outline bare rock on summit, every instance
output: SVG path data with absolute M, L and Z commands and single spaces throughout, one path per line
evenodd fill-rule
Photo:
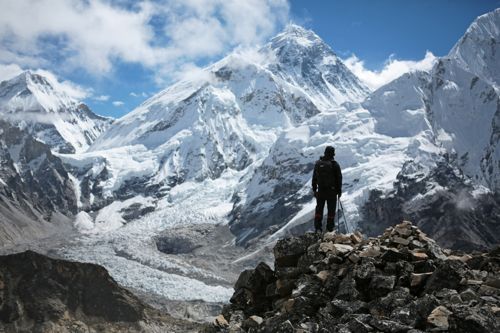
M 307 234 L 302 237 L 292 237 L 281 240 L 277 243 L 274 249 L 275 263 L 275 267 L 285 267 L 296 266 L 298 259 L 306 252 L 308 247 L 312 244 L 316 242 L 317 238 L 314 234 Z
M 243 272 L 237 282 L 232 302 L 223 309 L 224 316 L 229 322 L 229 327 L 239 327 L 235 332 L 422 332 L 446 331 L 458 333 L 473 332 L 499 332 L 500 295 L 497 278 L 500 274 L 500 257 L 497 250 L 483 253 L 465 254 L 443 249 L 408 221 L 385 230 L 384 234 L 376 238 L 362 239 L 360 234 L 335 235 L 329 232 L 321 237 L 311 234 L 279 240 L 275 248 L 275 273 L 269 267 L 264 270 L 261 263 L 255 270 Z M 234 332 L 216 324 L 205 327 L 205 332 Z M 267 276 L 258 283 L 247 283 L 252 276 Z

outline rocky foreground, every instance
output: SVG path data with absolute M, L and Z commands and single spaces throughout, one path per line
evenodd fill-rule
M 175 319 L 148 306 L 127 290 L 118 286 L 103 267 L 94 264 L 80 263 L 53 259 L 31 251 L 0 257 L 0 332 L 80 333 L 105 332 L 197 332 L 199 325 Z
M 408 221 L 386 230 L 380 237 L 363 239 L 360 233 L 344 234 L 327 233 L 321 236 L 309 233 L 299 237 L 293 237 L 280 240 L 274 248 L 275 270 L 261 262 L 255 269 L 242 272 L 237 281 L 231 302 L 204 332 L 340 332 L 344 333 L 385 332 L 392 333 L 403 332 L 414 333 L 432 331 L 443 331 L 461 333 L 488 332 L 500 332 L 500 247 L 488 253 L 462 254 L 442 249 L 431 239 Z

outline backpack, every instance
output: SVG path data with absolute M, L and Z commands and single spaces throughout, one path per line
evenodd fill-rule
M 335 188 L 335 176 L 334 172 L 333 161 L 329 160 L 319 160 L 316 165 L 317 169 L 317 181 L 319 189 L 324 190 L 330 190 Z

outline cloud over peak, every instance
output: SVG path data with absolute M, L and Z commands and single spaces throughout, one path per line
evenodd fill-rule
M 437 59 L 432 52 L 427 51 L 424 58 L 418 61 L 410 60 L 403 60 L 395 59 L 393 55 L 390 56 L 381 70 L 370 70 L 365 67 L 364 61 L 360 60 L 357 56 L 353 54 L 348 58 L 343 60 L 346 66 L 364 83 L 371 89 L 375 90 L 382 86 L 399 77 L 405 73 L 417 70 L 428 71 L 432 68 Z
M 5 51 L 0 52 L 0 63 L 16 63 L 23 67 L 53 67 L 57 63 L 62 70 L 81 68 L 95 75 L 110 73 L 116 61 L 140 64 L 165 76 L 189 63 L 221 55 L 236 46 L 259 43 L 272 34 L 288 20 L 289 6 L 287 0 L 172 0 L 167 2 L 86 0 L 20 0 L 4 2 L 0 14 L 0 44 Z

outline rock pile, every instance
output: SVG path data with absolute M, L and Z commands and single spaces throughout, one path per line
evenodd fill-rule
M 387 229 L 381 237 L 364 239 L 360 233 L 346 234 L 327 233 L 321 236 L 309 233 L 299 237 L 292 237 L 278 241 L 274 249 L 275 271 L 262 262 L 255 269 L 242 272 L 235 285 L 235 292 L 229 303 L 212 324 L 205 328 L 205 332 L 340 332 L 344 333 L 385 332 L 395 333 L 402 332 L 416 333 L 426 331 L 471 332 L 500 332 L 500 247 L 488 253 L 460 254 L 442 249 L 431 239 L 408 221 Z

